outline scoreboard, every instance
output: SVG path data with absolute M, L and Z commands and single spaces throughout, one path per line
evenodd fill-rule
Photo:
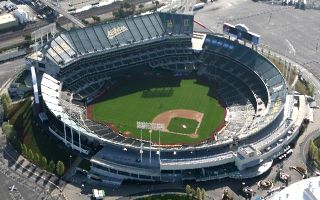
M 223 25 L 223 33 L 231 37 L 237 38 L 237 39 L 249 42 L 255 45 L 257 45 L 259 44 L 260 36 L 254 33 L 250 32 L 246 31 L 248 30 L 242 29 L 237 28 L 231 24 L 225 23 Z

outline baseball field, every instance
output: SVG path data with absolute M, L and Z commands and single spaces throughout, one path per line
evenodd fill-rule
M 214 88 L 206 84 L 200 83 L 195 79 L 158 79 L 154 78 L 146 79 L 140 79 L 128 80 L 117 86 L 111 91 L 107 92 L 104 99 L 91 105 L 92 114 L 91 118 L 96 121 L 110 125 L 129 137 L 140 138 L 141 131 L 136 128 L 137 121 L 163 123 L 165 128 L 160 134 L 160 140 L 162 145 L 167 144 L 184 144 L 197 143 L 208 138 L 218 129 L 224 124 L 225 110 L 219 103 L 217 99 L 212 95 Z M 143 129 L 141 137 L 145 140 L 149 140 L 151 134 L 151 140 L 157 144 L 159 141 L 159 131 L 150 132 Z

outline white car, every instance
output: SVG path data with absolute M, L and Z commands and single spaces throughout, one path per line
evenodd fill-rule
M 291 155 L 293 153 L 293 149 L 289 149 L 286 153 L 287 155 Z

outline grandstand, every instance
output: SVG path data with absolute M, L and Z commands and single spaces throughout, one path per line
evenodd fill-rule
M 287 93 L 286 82 L 277 68 L 267 59 L 254 50 L 234 41 L 213 34 L 193 33 L 193 15 L 165 13 L 153 13 L 146 15 L 128 18 L 59 33 L 44 45 L 39 54 L 41 59 L 31 60 L 30 64 L 34 66 L 37 61 L 37 70 L 41 78 L 41 113 L 47 116 L 48 131 L 68 147 L 90 156 L 91 165 L 90 176 L 101 179 L 102 183 L 121 184 L 123 180 L 163 181 L 168 182 L 190 180 L 202 181 L 227 177 L 246 177 L 258 175 L 266 171 L 258 171 L 259 167 L 273 160 L 296 135 L 300 127 L 301 118 L 292 118 L 293 113 L 299 112 L 303 113 L 303 99 L 297 98 L 301 106 L 294 109 L 292 102 L 294 97 Z M 166 146 L 134 138 L 121 134 L 107 125 L 86 118 L 86 105 L 96 100 L 106 91 L 127 76 L 140 76 L 147 72 L 158 73 L 159 69 L 174 74 L 194 74 L 216 85 L 218 98 L 227 108 L 226 125 L 213 137 L 192 145 L 176 145 Z M 100 146 L 98 153 L 93 150 Z

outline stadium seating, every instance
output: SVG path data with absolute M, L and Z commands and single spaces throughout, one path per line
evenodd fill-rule
M 248 136 L 251 133 L 250 128 L 253 132 L 257 132 L 272 122 L 278 116 L 279 112 L 285 101 L 286 91 L 286 86 L 284 80 L 279 72 L 266 58 L 244 46 L 220 37 L 208 35 L 205 40 L 204 47 L 203 63 L 207 63 L 208 66 L 213 66 L 213 69 L 208 68 L 211 74 L 215 74 L 215 78 L 225 87 L 219 89 L 220 94 L 225 101 L 236 100 L 245 104 L 239 97 L 238 99 L 239 94 L 235 91 L 236 85 L 240 91 L 245 91 L 245 96 L 249 99 L 255 110 L 254 118 L 245 123 L 249 128 L 245 128 Z M 230 83 L 233 89 L 228 89 L 226 82 Z M 252 91 L 254 99 L 250 94 Z M 238 78 L 237 83 L 234 77 Z M 227 125 L 231 128 L 234 125 Z M 238 127 L 236 123 L 234 127 Z M 220 79 L 216 77 L 221 77 Z M 252 113 L 251 111 L 249 117 Z

